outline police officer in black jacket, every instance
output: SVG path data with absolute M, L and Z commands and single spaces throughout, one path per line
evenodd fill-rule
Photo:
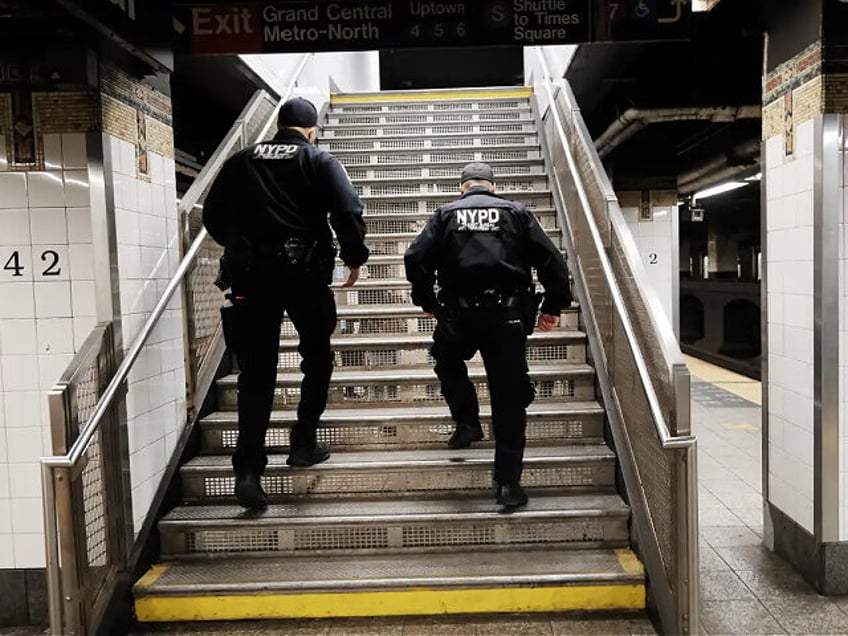
M 466 362 L 479 350 L 486 368 L 492 408 L 492 424 L 496 444 L 494 471 L 498 503 L 510 509 L 527 503 L 527 496 L 520 483 L 525 442 L 526 408 L 535 397 L 526 362 L 526 337 L 534 328 L 538 299 L 532 285 L 531 268 L 535 268 L 545 292 L 537 327 L 546 332 L 558 326 L 561 310 L 572 303 L 566 261 L 525 206 L 495 194 L 494 173 L 489 165 L 474 161 L 463 168 L 460 183 L 461 198 L 438 209 L 405 254 L 406 276 L 412 284 L 412 301 L 437 319 L 432 350 L 436 372 L 456 427 L 448 446 L 460 450 L 483 438 L 476 392 L 468 376 Z
M 364 242 L 363 204 L 338 160 L 315 147 L 317 116 L 315 107 L 304 98 L 287 100 L 279 110 L 278 132 L 272 141 L 249 146 L 227 160 L 204 202 L 203 223 L 216 241 L 225 247 L 220 286 L 230 288 L 232 322 L 227 341 L 235 351 L 240 371 L 238 382 L 239 437 L 233 459 L 238 503 L 247 508 L 265 508 L 268 499 L 259 481 L 268 461 L 264 443 L 273 403 L 282 317 L 286 311 L 298 333 L 303 376 L 296 423 L 290 431 L 289 466 L 309 466 L 329 458 L 329 446 L 315 438 L 319 419 L 325 409 L 334 356 L 329 341 L 336 324 L 335 300 L 329 284 L 332 280 L 335 252 L 330 225 L 337 235 L 341 260 L 350 268 L 345 286 L 353 285 L 370 253 Z

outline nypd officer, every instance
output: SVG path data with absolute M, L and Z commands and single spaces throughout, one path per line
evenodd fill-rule
M 292 466 L 308 466 L 327 460 L 330 446 L 317 442 L 316 429 L 326 404 L 334 357 L 329 343 L 336 324 L 336 305 L 330 287 L 336 254 L 330 227 L 336 232 L 341 259 L 349 269 L 345 287 L 354 284 L 369 253 L 364 241 L 363 204 L 337 159 L 315 147 L 317 115 L 315 107 L 306 99 L 296 98 L 286 101 L 279 110 L 278 132 L 272 141 L 251 146 L 228 158 L 204 203 L 203 223 L 216 241 L 225 247 L 220 287 L 229 287 L 232 306 L 228 340 L 236 355 L 240 371 L 238 382 L 238 412 L 239 434 L 233 461 L 238 503 L 246 508 L 263 508 L 268 502 L 259 480 L 268 462 L 264 442 L 273 402 L 283 313 L 287 312 L 299 336 L 299 350 L 303 375 L 297 419 L 290 432 L 290 452 L 286 463 Z
M 497 488 L 497 503 L 509 509 L 526 504 L 527 496 L 520 484 L 525 443 L 526 409 L 535 396 L 526 361 L 526 337 L 534 328 L 538 299 L 532 288 L 531 267 L 535 268 L 545 291 L 537 328 L 546 332 L 558 326 L 560 311 L 571 304 L 567 267 L 563 257 L 525 206 L 497 195 L 491 166 L 474 161 L 463 168 L 460 183 L 460 199 L 438 208 L 405 254 L 406 276 L 412 284 L 412 301 L 437 319 L 431 351 L 444 396 L 456 425 L 448 446 L 457 450 L 483 439 L 476 391 L 468 376 L 466 363 L 479 349 L 486 369 L 491 401 L 495 449 L 494 478 Z

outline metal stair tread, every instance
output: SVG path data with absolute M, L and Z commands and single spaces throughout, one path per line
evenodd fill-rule
M 372 213 L 366 208 L 362 216 L 367 220 L 389 220 L 393 219 L 402 220 L 416 220 L 420 218 L 425 220 L 432 216 L 433 212 L 414 212 L 386 213 L 382 212 L 378 213 Z M 557 214 L 557 210 L 553 207 L 538 207 L 530 210 L 534 215 L 547 214 Z M 457 197 L 455 192 L 452 196 Z M 537 191 L 540 192 L 550 192 L 548 191 Z
M 447 405 L 433 406 L 413 406 L 401 407 L 395 406 L 364 408 L 334 408 L 331 403 L 320 419 L 323 424 L 370 422 L 384 420 L 388 423 L 396 424 L 405 421 L 417 421 L 430 419 L 440 422 L 451 417 Z M 604 413 L 603 407 L 597 402 L 579 402 L 575 401 L 560 404 L 534 403 L 527 408 L 528 418 L 550 416 L 599 415 Z M 204 427 L 218 427 L 223 426 L 228 428 L 237 422 L 237 411 L 216 411 L 203 418 L 201 422 Z M 296 410 L 276 410 L 271 412 L 271 423 L 292 423 L 298 420 Z M 491 417 L 491 406 L 487 404 L 480 404 L 481 417 Z
M 343 287 L 344 281 L 335 281 L 331 284 L 331 288 L 335 291 L 348 292 L 354 292 L 366 289 L 411 289 L 411 285 L 407 279 L 395 278 L 360 278 L 353 286 L 347 287 Z M 534 282 L 538 279 L 534 276 Z
M 394 240 L 398 241 L 409 240 L 413 240 L 419 236 L 420 232 L 399 232 L 397 233 L 368 233 L 366 237 L 366 241 L 390 241 Z M 557 237 L 561 235 L 561 230 L 558 228 L 548 228 L 544 230 L 550 237 Z M 384 255 L 372 255 L 369 260 L 377 257 L 378 256 L 386 256 Z
M 186 505 L 175 508 L 159 522 L 160 528 L 190 524 L 194 527 L 226 527 L 314 523 L 318 520 L 325 524 L 363 522 L 395 522 L 426 519 L 436 521 L 449 519 L 459 521 L 493 519 L 506 520 L 492 496 L 478 496 L 472 497 L 433 499 L 364 500 L 351 501 L 347 500 L 294 500 L 288 503 L 274 503 L 263 511 L 248 511 L 237 505 Z M 562 495 L 536 495 L 531 497 L 527 506 L 515 511 L 509 519 L 550 518 L 563 518 L 593 516 L 627 516 L 629 508 L 618 494 L 579 493 Z
M 431 121 L 361 123 L 345 123 L 323 124 L 322 131 L 331 130 L 336 131 L 348 129 L 353 130 L 376 128 L 408 128 L 467 125 L 517 125 L 536 124 L 532 118 L 518 119 L 507 118 L 503 119 L 488 119 L 482 120 L 458 119 Z M 475 111 L 453 111 L 457 113 L 474 115 Z M 518 109 L 501 109 L 499 113 L 509 112 L 514 113 Z M 392 116 L 392 114 L 374 113 L 374 117 L 387 116 Z M 323 137 L 319 136 L 322 140 L 336 139 L 341 137 Z M 367 114 L 350 116 L 354 117 L 370 116 Z M 340 117 L 344 113 L 338 113 L 335 117 Z M 438 114 L 450 114 L 450 111 Z
M 458 183 L 459 173 L 459 169 L 456 176 L 434 176 L 402 177 L 362 178 L 352 178 L 351 182 L 358 185 L 380 185 L 400 183 L 406 184 L 413 183 L 424 183 L 428 184 L 437 183 L 450 183 L 454 184 Z M 547 180 L 547 176 L 543 174 L 511 173 L 499 173 L 495 176 L 497 180 L 515 179 L 526 179 Z M 510 190 L 498 189 L 498 194 L 505 195 L 516 191 Z
M 381 369 L 377 368 L 366 371 L 350 371 L 339 369 L 334 371 L 331 383 L 335 384 L 344 383 L 365 383 L 377 381 L 414 381 L 429 382 L 438 381 L 432 368 L 398 368 Z M 546 377 L 550 379 L 558 379 L 563 376 L 594 374 L 594 369 L 589 365 L 582 363 L 564 363 L 557 365 L 537 365 L 530 363 L 530 377 Z M 299 372 L 277 373 L 277 384 L 284 383 L 300 383 L 303 375 Z M 469 378 L 473 380 L 485 379 L 485 370 L 481 368 L 469 368 Z M 218 384 L 235 384 L 237 375 L 231 374 L 219 379 Z
M 309 468 L 291 468 L 286 465 L 287 454 L 268 454 L 268 469 L 281 468 L 288 471 L 321 471 L 383 468 L 387 469 L 456 467 L 475 465 L 487 465 L 493 462 L 492 448 L 471 448 L 460 450 L 437 450 L 429 449 L 409 450 L 335 451 L 326 462 Z M 577 444 L 557 447 L 529 446 L 525 449 L 524 468 L 529 469 L 536 465 L 554 462 L 613 461 L 616 455 L 604 443 L 598 444 Z M 196 457 L 183 464 L 183 471 L 232 472 L 231 455 L 209 455 Z
M 425 164 L 414 163 L 399 161 L 401 162 L 374 164 L 360 164 L 347 167 L 352 170 L 359 169 L 367 169 L 377 170 L 407 168 L 411 166 L 420 167 L 431 165 Z M 486 163 L 493 167 L 497 175 L 497 167 L 501 165 L 508 165 L 518 163 L 543 166 L 544 159 L 540 158 L 520 158 L 492 159 L 486 160 Z M 451 167 L 456 168 L 457 174 L 461 171 L 462 167 L 468 163 L 467 159 L 457 161 L 442 161 L 436 162 L 440 168 Z M 531 172 L 520 176 L 525 176 L 546 177 L 544 172 L 533 173 Z M 335 156 L 342 151 L 332 151 Z
M 420 307 L 410 304 L 388 304 L 366 305 L 337 305 L 337 315 L 339 319 L 371 318 L 384 317 L 402 317 L 413 318 L 422 317 L 423 313 Z M 562 310 L 561 314 L 573 314 L 579 312 L 579 308 L 576 303 L 571 306 Z
M 462 151 L 469 152 L 523 150 L 531 149 L 536 150 L 542 149 L 539 142 L 534 143 L 519 143 L 501 144 L 486 146 L 456 147 L 430 148 L 382 148 L 344 149 L 346 150 L 336 149 L 332 150 L 332 154 L 338 158 L 345 155 L 397 154 L 420 153 L 428 154 L 452 152 L 456 153 Z M 403 165 L 410 165 L 408 162 Z
M 418 333 L 416 334 L 384 335 L 377 334 L 371 335 L 354 334 L 334 336 L 331 340 L 331 346 L 338 349 L 357 348 L 419 348 L 432 344 L 433 338 L 432 334 L 426 333 Z M 549 344 L 568 343 L 578 343 L 585 340 L 586 334 L 580 331 L 566 330 L 556 330 L 548 332 L 540 332 L 532 334 L 528 339 L 528 346 Z M 282 336 L 280 342 L 280 349 L 293 350 L 297 348 L 299 340 L 296 336 L 288 337 Z
M 418 138 L 433 139 L 443 139 L 469 137 L 473 138 L 494 137 L 506 135 L 513 135 L 538 136 L 537 130 L 527 131 L 481 131 L 459 132 L 432 132 L 421 135 L 393 135 L 371 136 L 343 136 L 319 137 L 319 147 L 337 141 L 354 142 L 361 141 L 367 143 L 378 142 L 384 140 L 409 140 Z M 419 126 L 430 127 L 442 125 L 441 122 L 422 122 Z M 391 127 L 393 124 L 375 124 L 371 127 Z M 489 121 L 468 123 L 472 125 L 481 123 L 489 125 Z M 515 122 L 508 122 L 515 125 Z
M 235 557 L 228 559 L 178 562 L 159 567 L 164 570 L 149 583 L 142 579 L 134 587 L 135 596 L 170 595 L 196 595 L 200 593 L 230 593 L 323 590 L 405 589 L 411 586 L 480 588 L 498 585 L 561 585 L 594 583 L 619 584 L 644 582 L 644 571 L 630 550 L 613 548 L 573 550 L 559 548 L 533 549 L 504 549 L 496 551 L 463 551 L 461 560 L 451 548 L 445 552 L 395 555 L 328 555 L 261 558 Z
M 395 200 L 399 199 L 407 201 L 412 200 L 424 200 L 435 199 L 452 201 L 458 198 L 458 192 L 418 192 L 407 194 L 373 195 L 360 195 L 360 198 L 367 204 L 368 201 L 378 201 Z M 540 190 L 514 191 L 501 192 L 505 197 L 518 199 L 532 197 L 552 196 L 552 191 L 548 189 Z

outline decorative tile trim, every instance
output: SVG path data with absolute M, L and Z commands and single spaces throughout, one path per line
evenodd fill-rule
M 763 85 L 763 104 L 768 105 L 781 98 L 787 91 L 792 90 L 822 75 L 823 48 L 821 41 L 818 41 L 788 61 L 780 65 L 765 77 Z
M 168 126 L 172 126 L 172 110 L 171 99 L 167 96 L 152 88 L 141 81 L 132 77 L 122 70 L 110 65 L 102 65 L 100 87 L 101 93 L 142 112 Z
M 147 132 L 148 150 L 171 159 L 175 158 L 173 130 L 171 126 L 163 124 L 155 119 L 147 118 Z
M 95 91 L 86 91 L 82 92 L 38 92 L 33 94 L 34 106 L 34 115 L 37 120 L 38 128 L 41 134 L 62 133 L 85 133 L 99 130 L 101 117 L 100 108 Z

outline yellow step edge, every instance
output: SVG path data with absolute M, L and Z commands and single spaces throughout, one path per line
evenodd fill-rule
M 372 592 L 264 594 L 151 597 L 137 598 L 135 604 L 137 621 L 144 622 L 243 620 L 252 619 L 316 618 L 495 613 L 621 610 L 643 610 L 645 606 L 645 586 L 641 583 L 603 585 L 599 584 L 553 587 L 509 587 L 476 589 L 412 589 L 401 591 L 378 591 Z
M 441 92 L 436 91 L 428 92 L 393 94 L 331 95 L 330 104 L 357 103 L 367 103 L 397 101 L 425 101 L 463 99 L 525 98 L 530 97 L 534 90 L 530 87 L 506 90 Z

